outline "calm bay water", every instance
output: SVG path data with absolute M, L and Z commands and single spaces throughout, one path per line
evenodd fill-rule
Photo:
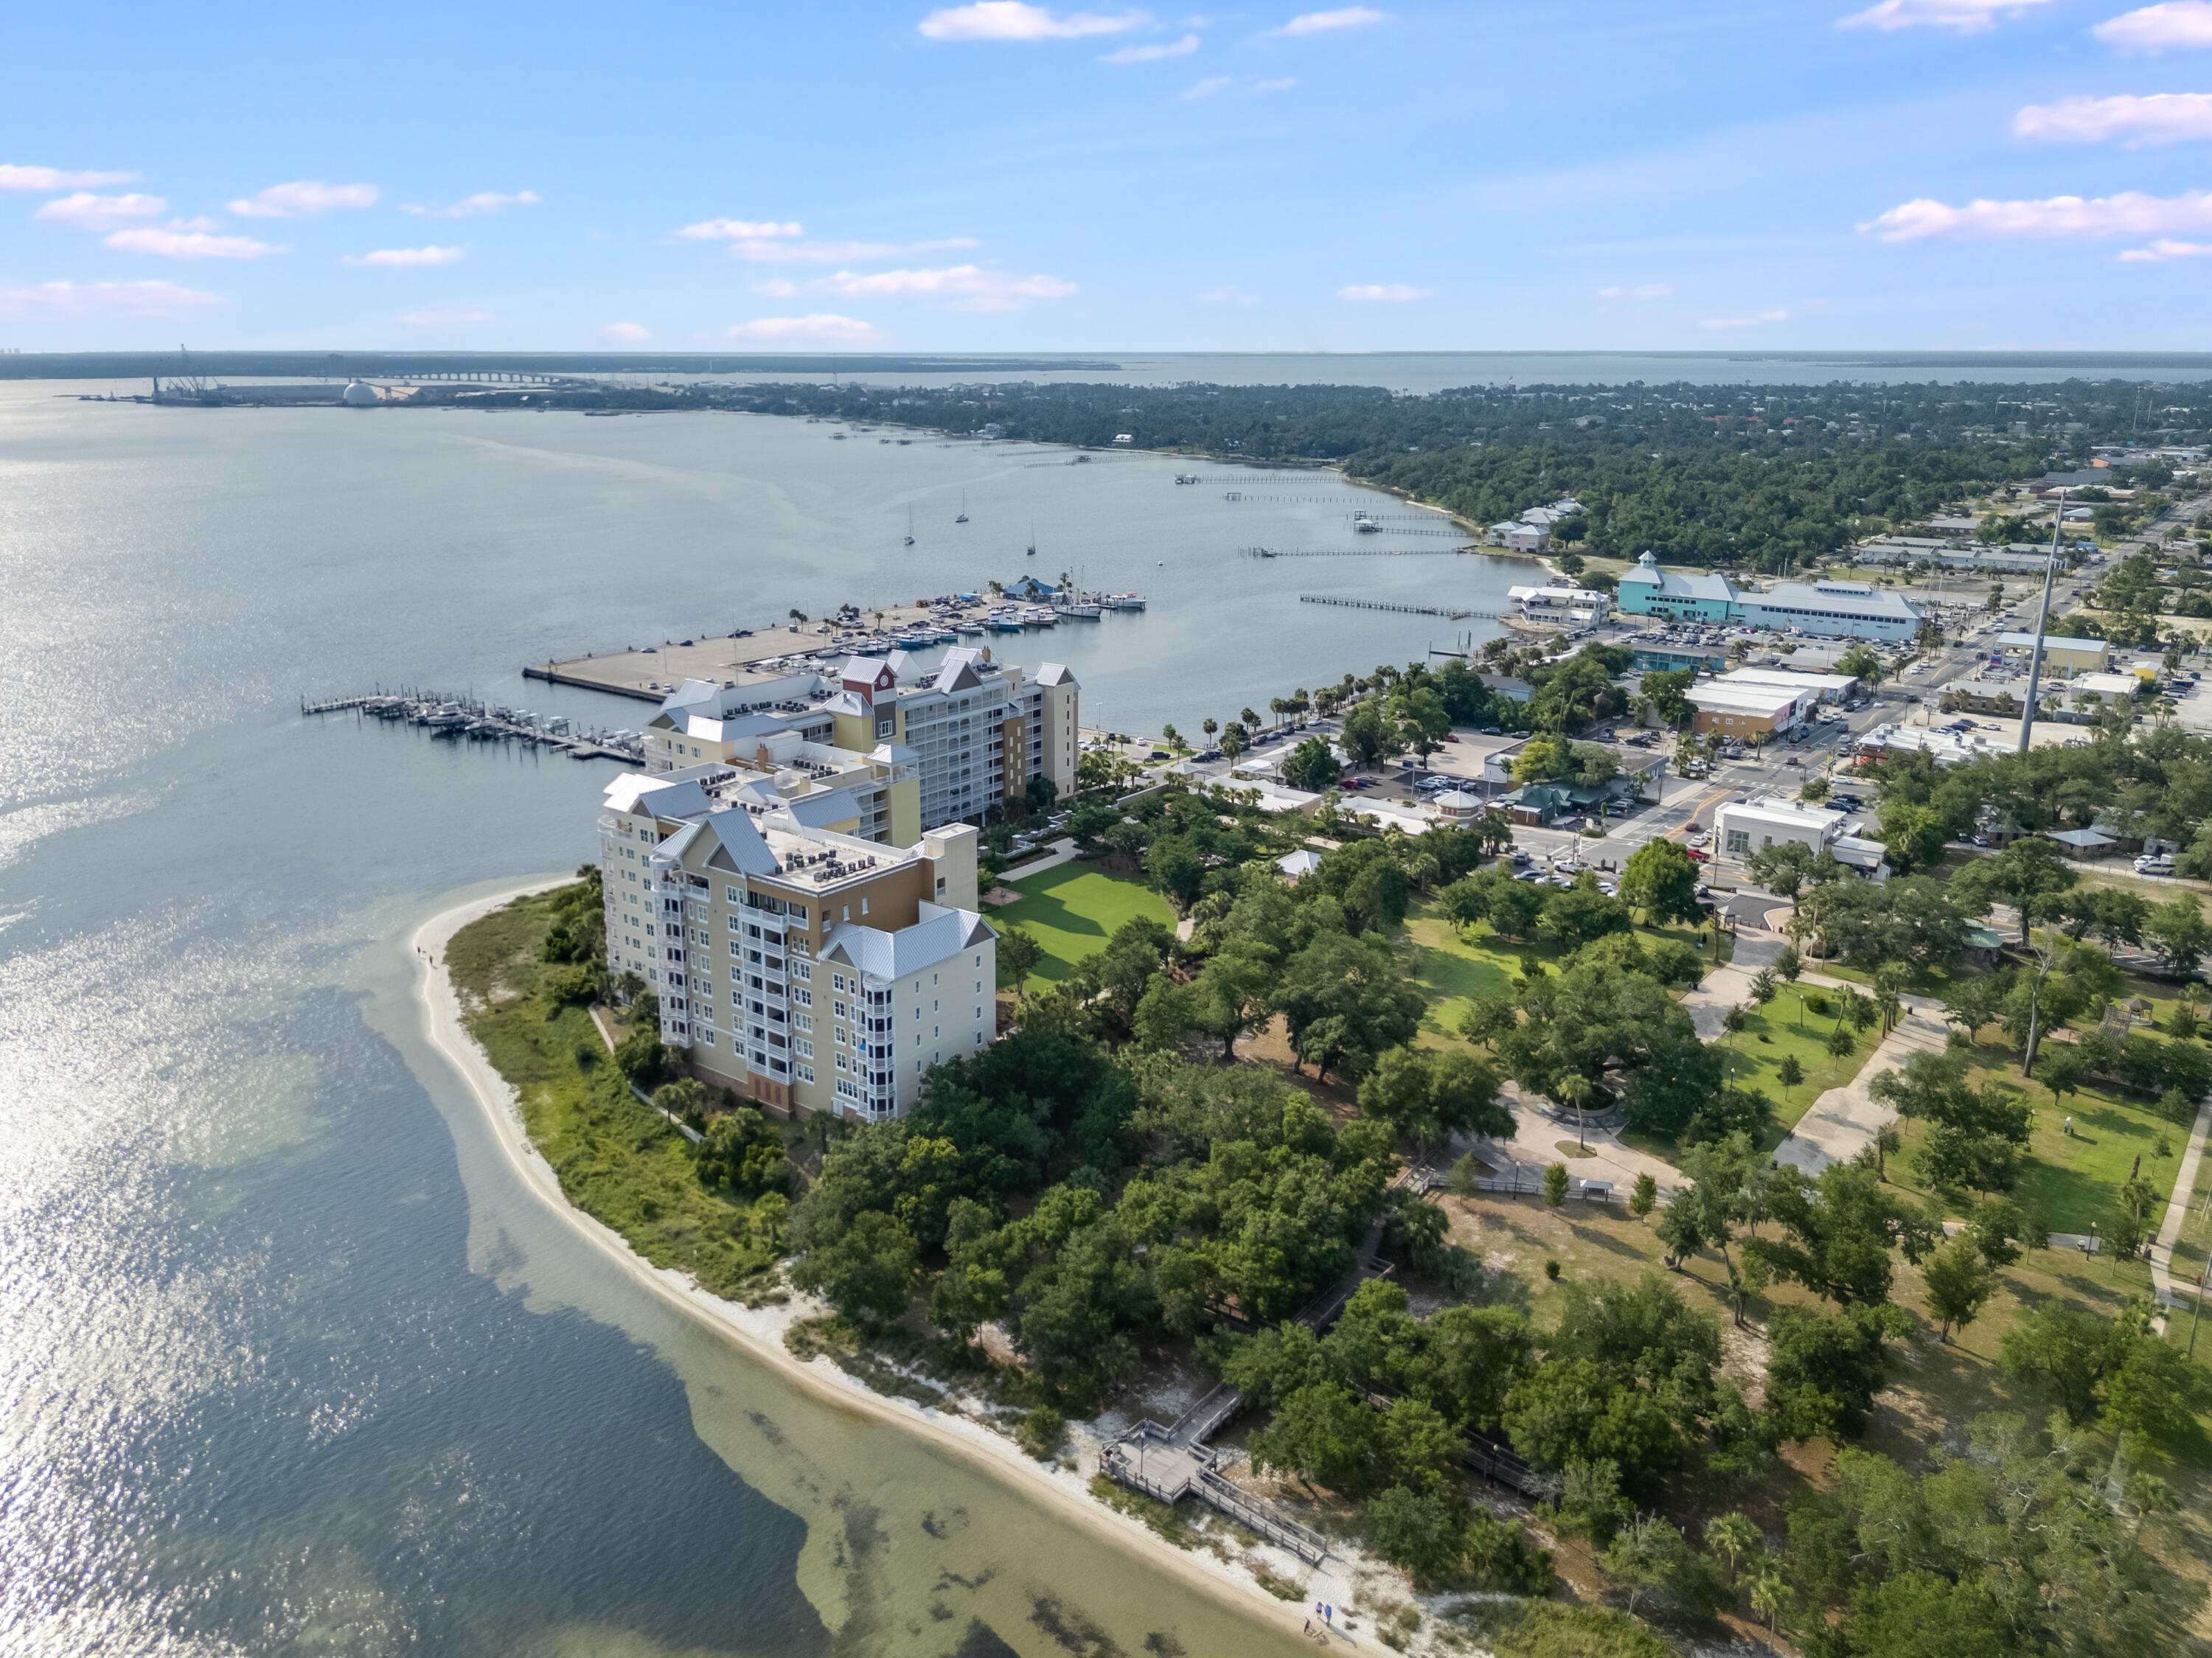
M 1328 501 L 1232 504 L 1126 456 L 1073 469 L 1043 452 L 830 443 L 823 428 L 761 420 L 167 410 L 78 403 L 16 385 L 0 399 L 0 1179 L 10 1198 L 0 1224 L 0 1649 L 13 1652 L 610 1654 L 1273 1654 L 1291 1643 L 953 1457 L 790 1387 L 633 1285 L 507 1175 L 476 1107 L 419 1039 L 405 934 L 456 893 L 573 866 L 587 854 L 605 766 L 473 750 L 344 720 L 301 720 L 295 695 L 398 681 L 450 685 L 611 724 L 635 724 L 644 707 L 520 682 L 518 665 L 554 653 L 1012 574 L 1033 514 L 1050 564 L 1152 592 L 1154 610 L 1052 644 L 1131 720 L 1192 714 L 1200 679 L 1224 710 L 1334 671 L 1420 647 L 1416 619 L 1370 615 L 1365 634 L 1269 587 L 1234 544 L 1341 530 L 1351 492 L 1303 479 Z M 1338 585 L 1490 592 L 1515 572 L 1492 560 L 1346 560 Z M 906 507 L 948 520 L 964 486 L 979 549 L 928 534 L 898 548 Z

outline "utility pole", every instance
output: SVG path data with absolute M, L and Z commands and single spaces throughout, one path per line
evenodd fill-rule
M 2064 518 L 2067 489 L 2061 487 L 2055 511 L 2051 545 L 2033 642 L 2029 676 L 2016 752 L 2023 755 L 2027 751 L 2036 710 L 2045 631 L 2047 628 L 2059 547 L 2059 537 Z

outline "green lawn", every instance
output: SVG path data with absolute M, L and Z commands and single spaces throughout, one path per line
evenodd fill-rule
M 1511 993 L 1511 981 L 1520 975 L 1522 957 L 1529 956 L 1553 968 L 1564 952 L 1550 942 L 1533 941 L 1524 945 L 1500 937 L 1486 923 L 1480 924 L 1471 940 L 1424 903 L 1408 917 L 1407 933 L 1413 950 L 1413 977 L 1429 994 L 1431 1001 L 1422 1027 L 1425 1033 L 1451 1037 L 1467 1005 L 1475 999 Z M 1638 928 L 1638 936 L 1670 938 L 1694 945 L 1709 936 L 1679 926 L 1658 929 Z
M 1067 863 L 1029 878 L 1008 880 L 1003 884 L 1024 895 L 1020 902 L 991 912 L 989 918 L 1000 929 L 1018 928 L 1035 938 L 1047 951 L 1034 976 L 1048 981 L 1062 980 L 1074 965 L 1101 950 L 1115 931 L 1134 916 L 1147 916 L 1173 928 L 1176 920 L 1166 902 L 1138 878 L 1112 874 L 1080 861 Z M 1001 984 L 1011 982 L 1001 969 Z
M 1829 1054 L 1825 1043 L 1837 1020 L 1804 1012 L 1797 987 L 1784 986 L 1765 1009 L 1749 1008 L 1745 1030 L 1720 1040 L 1731 1084 L 1763 1091 L 1773 1102 L 1776 1127 L 1768 1132 L 1769 1150 L 1800 1120 L 1820 1093 L 1853 1080 L 1882 1039 L 1878 1026 L 1856 1034 L 1856 1046 L 1852 1054 L 1839 1058 Z M 1784 1057 L 1795 1054 L 1806 1077 L 1795 1089 L 1784 1090 L 1778 1074 Z
M 2141 1157 L 2141 1175 L 2158 1191 L 2161 1207 L 2172 1190 L 2190 1130 L 2166 1121 L 2144 1099 L 2100 1088 L 2085 1088 L 2058 1101 L 2039 1083 L 2022 1080 L 2015 1057 L 2005 1046 L 1985 1043 L 1976 1048 L 1971 1083 L 1993 1084 L 2032 1106 L 2031 1136 L 2014 1196 L 2036 1211 L 2053 1231 L 2087 1233 L 2094 1224 L 2107 1229 L 2117 1209 L 2118 1191 Z M 1924 1135 L 1922 1125 L 1905 1121 L 1899 1124 L 1908 1155 L 1891 1161 L 1892 1180 L 1917 1188 L 1919 1177 L 1911 1170 L 1910 1153 Z M 2068 1138 L 2063 1124 L 2070 1114 L 2075 1134 Z M 2168 1155 L 2157 1155 L 2162 1139 Z

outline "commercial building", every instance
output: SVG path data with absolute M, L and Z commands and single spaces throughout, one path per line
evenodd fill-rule
M 1717 672 L 1725 668 L 1729 659 L 1726 650 L 1717 647 L 1679 646 L 1632 640 L 1632 665 L 1637 672 L 1677 671 L 1686 669 Z
M 670 694 L 647 730 L 647 768 L 656 774 L 711 762 L 775 780 L 787 799 L 844 794 L 851 811 L 838 815 L 840 803 L 823 802 L 804 813 L 811 823 L 890 845 L 909 845 L 925 823 L 975 821 L 1044 777 L 1065 794 L 1076 788 L 1079 684 L 1066 666 L 1047 662 L 1031 680 L 1018 667 L 995 665 L 985 649 L 954 648 L 934 667 L 921 667 L 902 652 L 880 659 L 854 657 L 834 673 L 781 673 L 718 685 L 689 679 Z
M 1759 741 L 1802 725 L 1819 700 L 1818 689 L 1797 689 L 1790 687 L 1755 683 L 1738 683 L 1732 674 L 1707 683 L 1692 685 L 1686 695 L 1695 711 L 1692 729 L 1698 732 Z
M 1856 738 L 1860 763 L 1865 764 L 1889 754 L 1925 752 L 1940 766 L 1948 767 L 1969 760 L 2012 752 L 2011 744 L 1997 744 L 1974 732 L 1964 733 L 1895 724 L 1887 724 L 1871 728 Z
M 1719 682 L 1725 685 L 1762 685 L 1790 689 L 1802 696 L 1810 695 L 1816 703 L 1837 704 L 1845 701 L 1859 683 L 1854 676 L 1785 668 L 1746 666 L 1726 674 Z
M 1611 613 L 1612 599 L 1603 592 L 1555 585 L 1540 586 L 1516 586 L 1508 588 L 1508 599 L 1518 607 L 1522 616 L 1527 620 L 1566 623 L 1586 623 L 1604 619 Z
M 2069 677 L 2076 673 L 2105 671 L 2110 665 L 2111 645 L 2106 641 L 2045 635 L 2043 639 L 2043 665 L 2045 672 L 2055 672 Z M 2025 659 L 2033 652 L 2036 636 L 2021 633 L 1999 634 L 1996 644 L 2003 653 Z
M 599 823 L 609 966 L 615 973 L 637 972 L 659 997 L 661 1039 L 700 1078 L 788 1115 L 822 1111 L 875 1121 L 910 1108 L 929 1066 L 978 1049 L 995 1037 L 995 934 L 976 909 L 976 829 L 959 823 L 937 829 L 904 849 L 805 825 L 789 810 L 749 798 L 752 786 L 729 767 L 703 766 L 667 774 L 624 774 L 608 786 Z
M 1686 575 L 1660 568 L 1656 556 L 1647 550 L 1619 580 L 1618 604 L 1626 613 L 1721 623 L 1737 618 L 1740 596 L 1733 584 L 1719 574 Z
M 1897 641 L 1911 640 L 1923 625 L 1923 611 L 1900 596 L 1864 583 L 1823 580 L 1814 583 L 1778 583 L 1763 593 L 1745 593 L 1740 605 L 1741 619 L 1750 626 L 1802 632 L 1820 636 Z
M 1746 803 L 1724 805 L 1716 810 L 1713 832 L 1722 852 L 1735 858 L 1781 841 L 1805 845 L 1815 853 L 1828 851 L 1842 835 L 1847 818 L 1845 813 L 1773 797 L 1763 797 Z

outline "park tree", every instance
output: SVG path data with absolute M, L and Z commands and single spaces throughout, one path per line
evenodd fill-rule
M 999 934 L 995 957 L 999 966 L 1012 981 L 1018 999 L 1021 996 L 1027 979 L 1042 963 L 1047 955 L 1042 944 L 1032 935 L 1020 929 L 1009 926 Z
M 1911 1327 L 1904 1313 L 1889 1303 L 1861 1302 L 1833 1315 L 1793 1305 L 1776 1306 L 1769 1321 L 1768 1407 L 1785 1436 L 1800 1442 L 1818 1436 L 1856 1438 L 1864 1432 L 1875 1398 L 1886 1382 L 1885 1341 L 1905 1335 Z
M 1800 895 L 1818 878 L 1823 857 L 1804 843 L 1790 841 L 1774 841 L 1747 850 L 1742 856 L 1747 872 L 1770 892 L 1795 904 Z M 1833 859 L 1826 860 L 1832 872 Z
M 717 1116 L 710 1121 L 698 1145 L 695 1166 L 702 1181 L 709 1187 L 726 1186 L 742 1195 L 750 1197 L 784 1189 L 789 1180 L 789 1169 L 781 1135 L 758 1109 L 743 1105 L 737 1109 Z
M 1970 906 L 1984 913 L 1993 902 L 2014 905 L 2019 912 L 2020 940 L 2023 949 L 2028 944 L 2031 927 L 2057 918 L 2064 896 L 2078 884 L 2079 874 L 2066 864 L 2057 845 L 2039 835 L 2018 837 L 1995 855 L 1976 859 L 1960 870 L 1951 883 L 1954 891 Z
M 2151 907 L 2143 926 L 2144 936 L 2154 944 L 2170 971 L 2184 974 L 2193 971 L 2212 946 L 2212 924 L 2206 921 L 2199 899 L 2193 894 L 2185 894 L 2169 902 Z
M 1510 1135 L 1515 1122 L 1510 1110 L 1501 1102 L 1498 1078 L 1487 1064 L 1475 1055 L 1400 1047 L 1383 1053 L 1358 1086 L 1358 1102 L 1363 1114 L 1389 1123 L 1394 1134 L 1427 1146 L 1443 1144 L 1455 1133 L 1470 1132 L 1490 1136 Z
M 1388 716 L 1380 700 L 1370 697 L 1362 701 L 1345 717 L 1340 739 L 1345 753 L 1356 768 L 1370 768 L 1382 760 L 1403 752 L 1405 744 L 1398 723 Z M 1224 736 L 1224 747 L 1227 752 L 1227 739 Z
M 1698 921 L 1703 914 L 1697 902 L 1698 869 L 1681 844 L 1670 840 L 1653 839 L 1637 849 L 1627 859 L 1618 887 L 1620 902 L 1643 912 L 1647 922 L 1660 926 L 1672 920 Z
M 1953 1327 L 1971 1323 L 1996 1287 L 1996 1282 L 1973 1237 L 1963 1233 L 1948 1242 L 1927 1258 L 1922 1267 L 1929 1309 L 1941 1322 L 1939 1339 L 1948 1345 Z
M 1786 1163 L 1773 1170 L 1764 1197 L 1767 1212 L 1786 1235 L 1781 1239 L 1759 1237 L 1747 1241 L 1744 1252 L 1775 1277 L 1794 1280 L 1823 1299 L 1846 1304 L 1887 1302 L 1893 1275 L 1889 1252 L 1900 1248 L 1916 1263 L 1934 1246 L 1938 1231 L 1921 1210 L 1885 1190 L 1874 1169 L 1854 1163 L 1831 1164 L 1815 1178 Z

